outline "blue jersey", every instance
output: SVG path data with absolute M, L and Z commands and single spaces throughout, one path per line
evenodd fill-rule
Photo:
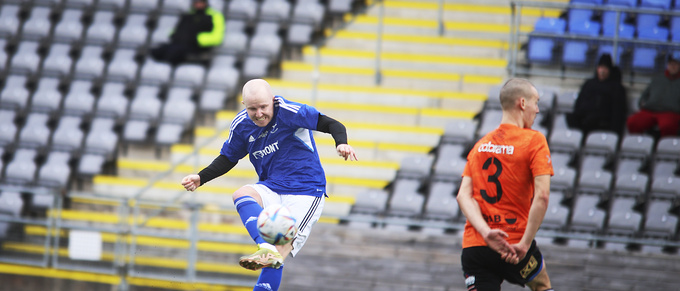
M 224 142 L 220 154 L 225 155 L 231 162 L 236 162 L 248 154 L 253 165 L 259 177 L 259 183 L 265 185 L 278 194 L 293 194 L 319 196 L 324 195 L 326 182 L 325 174 L 321 165 L 313 136 L 311 130 L 316 130 L 319 113 L 315 108 L 307 105 L 289 101 L 277 95 L 274 101 L 274 113 L 272 119 L 266 127 L 259 127 L 249 118 L 245 109 L 238 113 L 231 124 L 229 138 Z

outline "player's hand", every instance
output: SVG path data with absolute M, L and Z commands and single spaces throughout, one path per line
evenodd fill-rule
M 504 260 L 509 263 L 513 264 L 517 264 L 522 260 L 523 260 L 527 253 L 530 246 L 527 246 L 520 243 L 515 244 L 511 245 L 511 248 L 513 248 L 516 254 L 516 257 L 511 260 L 507 259 Z
M 181 183 L 183 186 L 187 191 L 193 191 L 197 189 L 200 185 L 200 176 L 196 174 L 186 175 L 182 180 Z
M 356 154 L 354 150 L 350 145 L 346 144 L 341 144 L 336 147 L 337 154 L 342 157 L 346 160 L 354 161 L 358 161 Z
M 501 258 L 507 262 L 508 260 L 513 261 L 516 259 L 516 254 L 515 250 L 505 239 L 509 236 L 504 231 L 497 229 L 491 229 L 484 238 L 485 241 L 490 248 L 500 254 L 501 254 Z

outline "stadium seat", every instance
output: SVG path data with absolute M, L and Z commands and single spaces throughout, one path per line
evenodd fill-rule
M 551 151 L 560 152 L 573 153 L 579 150 L 581 145 L 582 132 L 565 128 L 554 128 L 551 134 L 549 139 L 549 143 Z
M 456 220 L 460 215 L 460 211 L 454 191 L 457 189 L 457 184 L 450 182 L 442 182 L 438 181 L 432 183 L 428 192 L 428 197 L 425 206 L 424 216 L 426 219 L 439 220 Z
M 612 132 L 604 131 L 592 131 L 587 135 L 582 152 L 586 154 L 611 156 L 616 153 L 619 139 L 618 140 L 618 135 Z
M 626 175 L 639 174 L 643 164 L 643 160 L 639 159 L 632 159 L 620 158 L 617 164 L 617 168 L 615 174 L 617 177 Z
M 573 156 L 569 154 L 557 152 L 551 154 L 551 162 L 553 166 L 553 169 L 566 168 L 570 167 L 571 161 L 572 163 Z
M 184 98 L 178 97 L 170 98 L 170 96 L 163 106 L 161 120 L 158 128 L 155 140 L 156 143 L 162 145 L 171 145 L 179 142 L 182 133 L 187 129 L 194 119 L 196 107 L 195 102 L 188 97 Z
M 575 198 L 574 203 L 571 222 L 570 229 L 574 231 L 597 232 L 603 230 L 606 214 L 604 210 L 598 207 L 600 200 L 599 196 L 587 195 L 580 195 Z
M 674 176 L 672 175 L 668 176 L 658 175 L 654 174 L 651 186 L 649 195 L 651 198 L 672 199 L 680 196 L 680 177 Z
M 4 214 L 8 214 L 15 218 L 20 217 L 24 204 L 23 200 L 20 193 L 16 192 L 7 191 L 3 191 L 0 195 L 0 213 Z
M 155 29 L 151 35 L 151 44 L 155 45 L 169 41 L 169 37 L 180 17 L 176 15 L 161 15 L 158 19 L 157 24 Z M 181 9 L 184 10 L 185 8 Z M 165 4 L 164 7 L 165 10 Z
M 565 65 L 582 67 L 588 65 L 587 56 L 590 49 L 590 45 L 595 41 L 587 40 L 568 40 L 564 42 L 562 61 Z M 584 17 L 582 20 L 572 21 L 570 17 L 568 32 L 572 35 L 590 37 L 595 37 L 599 36 L 601 27 L 600 23 L 588 20 L 584 15 L 577 18 Z M 591 10 L 589 14 L 593 14 Z
M 44 165 L 42 165 L 38 173 L 37 181 L 39 185 L 58 188 L 64 188 L 67 186 L 71 171 L 69 164 L 71 157 L 70 153 L 56 151 L 48 154 L 47 159 Z
M 174 72 L 173 79 L 172 81 L 174 85 L 178 85 L 194 87 L 198 87 L 203 84 L 206 71 L 204 67 L 200 65 L 194 64 L 182 64 L 177 66 Z
M 167 13 L 171 13 L 175 14 L 180 13 L 185 11 L 191 7 L 191 1 L 189 0 L 163 0 L 162 11 L 162 12 Z M 174 28 L 174 25 L 170 26 Z M 222 2 L 220 1 L 214 1 L 217 2 Z
M 444 132 L 441 139 L 440 144 L 452 143 L 457 144 L 468 144 L 474 141 L 475 133 L 477 127 L 477 123 L 473 120 L 456 120 L 447 122 L 444 127 Z
M 4 4 L 0 7 L 0 35 L 6 35 L 13 36 L 17 34 L 21 21 L 18 14 L 19 14 L 20 8 L 18 5 Z
M 556 100 L 556 112 L 559 113 L 571 113 L 573 110 L 575 103 L 576 100 L 578 96 L 579 92 L 575 91 L 568 91 L 557 95 Z
M 25 21 L 22 27 L 22 37 L 25 39 L 32 39 L 37 40 L 49 36 L 51 28 L 50 17 L 50 8 L 37 6 L 34 6 L 31 10 L 29 18 Z
M 119 10 L 124 8 L 126 3 L 126 0 L 97 0 L 98 10 L 102 10 L 104 9 L 111 10 L 111 9 L 115 10 Z
M 111 43 L 115 40 L 116 28 L 114 24 L 114 12 L 110 11 L 103 11 L 99 10 L 94 14 L 92 24 L 87 28 L 86 35 L 86 41 L 89 43 L 94 44 Z M 100 0 L 99 5 L 104 4 Z
M 536 37 L 530 35 L 527 48 L 527 57 L 531 63 L 552 63 L 553 59 L 552 53 L 557 44 L 556 39 L 552 38 Z M 533 32 L 552 34 L 556 36 L 563 35 L 566 29 L 566 21 L 559 18 L 548 18 L 542 17 L 536 21 Z
M 96 116 L 105 116 L 117 118 L 122 118 L 127 114 L 128 100 L 124 95 L 125 85 L 121 83 L 108 82 L 104 84 L 102 88 L 102 93 L 97 102 Z
M 403 158 L 400 163 L 400 167 L 397 173 L 397 178 L 410 179 L 420 179 L 425 177 L 430 174 L 433 163 L 433 157 L 426 155 L 411 155 Z
M 352 8 L 353 0 L 330 0 L 328 4 L 328 12 L 332 15 L 343 15 L 347 13 L 351 12 Z
M 541 228 L 546 229 L 560 230 L 566 228 L 569 215 L 569 208 L 561 203 L 564 198 L 564 194 L 558 191 L 552 192 L 551 190 L 549 202 L 541 227 Z
M 135 95 L 130 104 L 128 116 L 129 119 L 151 121 L 156 121 L 160 115 L 160 110 L 162 106 L 162 102 L 159 98 L 160 88 L 156 86 L 143 85 L 138 87 Z
M 129 7 L 130 11 L 135 12 L 141 12 L 145 13 L 156 9 L 159 7 L 159 0 L 129 0 Z M 188 6 L 185 8 L 188 9 Z
M 500 123 L 502 119 L 502 110 L 485 110 L 481 118 L 480 126 L 477 133 L 477 137 L 482 137 L 488 133 L 496 129 Z
M 38 53 L 39 43 L 34 41 L 23 41 L 19 43 L 19 44 L 16 52 L 13 57 L 11 61 L 11 71 L 23 73 L 27 72 L 30 73 L 37 73 L 41 59 Z
M 388 194 L 384 190 L 374 189 L 370 189 L 358 194 L 355 202 L 352 208 L 352 213 L 361 213 L 374 215 L 385 212 L 388 198 Z
M 134 48 L 146 44 L 147 37 L 149 32 L 146 26 L 147 18 L 147 14 L 128 14 L 125 23 L 119 32 L 118 37 L 118 47 L 129 47 Z
M 56 25 L 54 32 L 54 41 L 69 42 L 75 41 L 81 39 L 84 29 L 81 19 L 83 15 L 83 11 L 78 9 L 65 9 L 62 14 L 61 19 Z
M 80 80 L 76 80 L 71 83 L 70 88 L 64 99 L 63 106 L 64 114 L 79 116 L 88 115 L 92 113 L 94 108 L 95 99 L 91 91 L 92 84 L 91 81 Z
M 260 56 L 250 56 L 245 59 L 243 67 L 242 72 L 244 79 L 248 79 L 261 78 L 267 75 L 271 63 L 268 57 Z
M 639 7 L 644 8 L 654 8 L 666 10 L 670 9 L 671 4 L 671 0 L 640 0 L 640 4 Z
M 292 16 L 292 23 L 301 24 L 311 24 L 315 31 L 318 30 L 323 22 L 325 14 L 325 6 L 317 1 L 297 1 L 293 9 Z
M 104 51 L 103 47 L 92 45 L 88 45 L 83 48 L 80 56 L 75 65 L 74 72 L 75 76 L 79 78 L 83 78 L 90 79 L 98 78 L 102 76 L 106 65 L 104 60 L 102 57 Z
M 271 63 L 276 63 L 279 61 L 283 44 L 282 39 L 278 35 L 274 34 L 255 34 L 250 40 L 248 51 L 248 56 L 249 58 L 253 56 L 258 57 L 264 57 L 268 58 Z
M 26 149 L 20 148 L 15 151 L 13 159 L 7 164 L 5 172 L 5 182 L 12 184 L 25 184 L 35 182 L 35 175 L 37 168 L 35 160 L 37 156 L 37 151 L 33 149 Z
M 73 153 L 77 153 L 77 151 L 81 149 L 84 133 L 81 127 L 82 121 L 82 117 L 70 116 L 63 116 L 59 119 L 59 123 L 52 136 L 51 145 L 51 150 L 61 151 L 65 151 Z
M 290 46 L 297 47 L 301 47 L 312 42 L 312 36 L 314 31 L 314 27 L 310 24 L 298 23 L 292 23 L 289 27 L 287 37 L 287 42 Z
M 281 0 L 264 0 L 260 7 L 259 18 L 260 21 L 274 22 L 282 24 L 287 24 L 290 19 L 291 15 L 291 5 L 289 1 Z
M 158 62 L 148 57 L 145 62 L 142 66 L 140 73 L 140 78 L 142 83 L 153 84 L 157 84 L 166 83 L 170 81 L 172 70 L 170 64 Z
M 654 138 L 648 135 L 638 134 L 631 134 L 625 136 L 622 141 L 620 148 L 619 153 L 621 157 L 630 158 L 634 158 L 645 159 L 649 157 L 652 153 L 653 148 L 654 144 Z
M 387 214 L 393 216 L 408 217 L 412 217 L 420 214 L 422 210 L 424 199 L 423 195 L 419 194 L 418 191 L 420 184 L 419 180 L 405 179 L 397 179 L 395 182 L 393 191 L 389 203 Z
M 661 160 L 656 160 L 653 165 L 653 169 L 652 173 L 656 176 L 659 177 L 672 176 L 676 170 L 677 166 L 677 163 L 673 161 Z
M 629 7 L 636 7 L 637 5 L 638 0 L 607 0 L 607 4 L 610 5 L 620 6 Z
M 233 66 L 234 58 L 231 56 L 218 56 L 212 59 L 212 64 L 206 75 L 205 86 L 207 88 L 226 90 L 228 92 L 234 92 L 237 86 L 237 83 L 240 77 L 240 71 Z
M 553 87 L 549 86 L 537 85 L 536 88 L 540 97 L 538 105 L 542 113 L 551 112 L 553 108 L 556 94 L 557 94 L 558 88 Z
M 655 159 L 660 160 L 671 160 L 676 161 L 680 160 L 680 137 L 662 137 L 656 146 L 655 155 Z
M 573 169 L 564 167 L 554 169 L 554 174 L 551 178 L 551 191 L 570 191 L 574 188 L 576 177 L 576 171 Z
M 671 41 L 674 42 L 680 42 L 680 16 L 674 16 L 671 18 L 670 27 Z M 680 7 L 676 6 L 676 11 L 680 11 Z
M 19 145 L 20 147 L 36 149 L 42 148 L 47 146 L 50 138 L 51 131 L 48 125 L 49 115 L 42 113 L 32 113 L 28 115 L 26 123 L 21 130 L 19 136 Z
M 5 79 L 5 84 L 3 89 L 0 95 L 0 106 L 5 108 L 9 108 L 23 110 L 27 108 L 29 97 L 29 92 L 25 85 L 27 80 L 27 76 L 11 75 Z
M 669 212 L 671 205 L 671 201 L 667 200 L 657 200 L 655 199 L 648 202 L 647 210 L 645 215 L 644 234 L 649 237 L 664 238 L 672 238 L 675 234 L 678 219 L 677 216 L 671 215 Z
M 642 215 L 634 210 L 637 201 L 633 198 L 627 197 L 618 197 L 613 199 L 610 210 L 607 231 L 609 233 L 623 235 L 634 235 L 639 231 L 642 220 Z
M 131 49 L 120 48 L 115 51 L 112 58 L 110 63 L 107 69 L 107 79 L 113 80 L 117 80 L 126 81 L 136 79 L 137 71 L 139 66 L 135 60 L 135 50 Z
M 0 73 L 4 71 L 6 69 L 6 65 L 8 58 L 9 60 L 9 55 L 5 49 L 7 42 L 5 39 L 0 39 Z
M 432 178 L 439 180 L 450 181 L 459 181 L 462 176 L 462 172 L 467 161 L 463 156 L 466 148 L 462 145 L 456 144 L 441 144 L 438 149 L 436 161 L 434 165 Z
M 16 113 L 13 111 L 2 109 L 0 112 L 0 148 L 4 148 L 7 144 L 11 144 L 15 142 L 16 138 L 16 133 L 18 128 L 15 122 Z M 0 171 L 1 173 L 2 168 L 1 166 Z
M 660 20 L 660 15 L 648 15 L 638 14 L 638 25 L 637 29 L 638 33 L 638 39 L 641 40 L 657 41 L 664 42 L 668 41 L 669 32 L 668 28 L 656 25 Z M 659 51 L 659 46 L 651 46 L 639 45 L 633 48 L 632 65 L 633 70 L 648 71 L 654 71 L 656 68 L 656 61 Z
M 500 102 L 500 92 L 502 88 L 503 84 L 498 84 L 500 85 L 495 85 L 490 87 L 488 92 L 486 101 L 484 103 L 484 110 L 492 109 L 497 110 L 503 109 L 502 108 Z
M 98 154 L 106 156 L 114 154 L 118 141 L 118 134 L 113 131 L 115 123 L 114 119 L 98 117 L 92 120 L 89 133 L 87 134 L 84 146 L 84 152 Z
M 591 171 L 600 170 L 604 170 L 604 168 L 607 162 L 607 158 L 605 156 L 599 155 L 583 155 L 581 159 L 580 172 L 586 171 L 591 170 Z
M 84 153 L 80 159 L 78 165 L 77 172 L 80 176 L 84 176 L 91 177 L 95 175 L 100 174 L 102 171 L 103 166 L 106 161 L 106 156 L 102 154 L 94 153 Z
M 198 109 L 202 112 L 216 112 L 223 109 L 228 96 L 224 90 L 207 89 L 202 91 L 202 93 L 200 97 Z
M 238 56 L 242 56 L 246 52 L 249 40 L 248 35 L 243 31 L 235 29 L 229 29 L 230 25 L 231 24 L 227 23 L 227 28 L 225 32 L 224 40 L 220 47 L 217 49 L 218 53 L 223 54 L 229 54 Z
M 88 8 L 92 7 L 95 1 L 96 0 L 65 0 L 65 3 L 66 7 Z
M 62 95 L 59 89 L 59 80 L 55 78 L 47 77 L 42 77 L 38 82 L 37 88 L 33 95 L 31 99 L 31 106 L 30 110 L 34 112 L 44 112 L 49 113 L 56 112 L 60 108 L 62 100 Z
M 620 175 L 616 178 L 613 190 L 613 194 L 616 196 L 628 196 L 639 197 L 645 194 L 645 193 L 649 179 L 647 175 L 639 173 L 633 173 L 626 175 Z
M 234 0 L 229 2 L 228 8 L 226 16 L 227 19 L 235 19 L 244 20 L 250 22 L 254 21 L 257 18 L 258 4 L 255 0 Z
M 612 175 L 610 172 L 599 169 L 589 169 L 585 170 L 581 170 L 578 183 L 578 189 L 579 195 L 587 194 L 598 195 L 609 192 L 611 188 L 612 179 Z
M 70 55 L 71 47 L 70 45 L 56 43 L 51 46 L 48 54 L 43 63 L 43 70 L 42 68 L 43 75 L 60 76 L 65 76 L 71 74 L 71 68 L 73 61 Z

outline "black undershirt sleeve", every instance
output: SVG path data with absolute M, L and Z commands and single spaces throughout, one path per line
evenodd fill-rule
M 215 158 L 211 164 L 199 172 L 200 180 L 201 185 L 206 184 L 205 183 L 226 173 L 234 167 L 238 162 L 231 162 L 225 155 L 220 155 L 216 158 Z
M 344 125 L 336 120 L 325 115 L 319 114 L 317 125 L 317 131 L 326 133 L 330 133 L 335 141 L 336 147 L 341 144 L 347 144 L 347 138 L 346 129 Z

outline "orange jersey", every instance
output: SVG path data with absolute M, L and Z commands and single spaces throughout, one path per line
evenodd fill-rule
M 553 175 L 550 153 L 546 139 L 541 133 L 530 129 L 524 129 L 508 124 L 501 124 L 498 128 L 486 135 L 477 142 L 468 155 L 468 162 L 462 175 L 472 178 L 473 197 L 479 205 L 484 218 L 492 229 L 501 229 L 509 235 L 507 241 L 511 244 L 519 242 L 524 234 L 534 194 L 534 177 L 547 174 Z M 465 226 L 463 242 L 463 247 L 485 246 L 486 242 L 468 221 Z

